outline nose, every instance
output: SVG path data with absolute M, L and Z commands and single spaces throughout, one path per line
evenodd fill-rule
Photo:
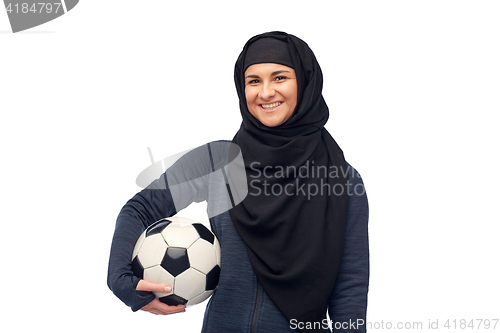
M 261 99 L 266 100 L 270 99 L 270 98 L 274 97 L 275 93 L 275 91 L 272 85 L 272 84 L 265 82 L 262 86 L 261 92 L 260 90 L 259 94 Z

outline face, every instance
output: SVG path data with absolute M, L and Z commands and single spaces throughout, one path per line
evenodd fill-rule
M 272 63 L 263 63 L 249 66 L 245 72 L 245 94 L 248 108 L 251 114 L 263 124 L 270 127 L 274 127 L 282 124 L 291 116 L 297 103 L 297 82 L 294 69 L 283 65 Z

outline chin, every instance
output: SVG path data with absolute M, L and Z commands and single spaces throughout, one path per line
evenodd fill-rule
M 269 127 L 275 127 L 280 125 L 284 122 L 282 121 L 277 121 L 279 120 L 273 121 L 262 121 L 261 119 L 261 123 Z

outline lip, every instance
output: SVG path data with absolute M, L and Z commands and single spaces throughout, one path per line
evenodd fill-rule
M 260 109 L 264 112 L 266 113 L 270 113 L 275 111 L 281 107 L 284 103 L 281 101 L 276 101 L 271 103 L 267 103 L 259 104 Z M 265 109 L 261 106 L 264 104 L 271 104 L 276 103 L 276 102 L 281 102 L 279 103 L 281 104 L 276 107 L 272 109 Z

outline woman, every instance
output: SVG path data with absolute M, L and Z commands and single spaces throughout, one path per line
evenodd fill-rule
M 236 63 L 234 75 L 243 121 L 232 142 L 241 148 L 248 182 L 248 194 L 242 202 L 228 211 L 211 218 L 210 223 L 221 244 L 222 253 L 221 274 L 218 288 L 208 304 L 202 332 L 328 332 L 327 311 L 335 332 L 364 332 L 368 289 L 368 205 L 362 181 L 358 173 L 345 162 L 342 152 L 324 126 L 330 114 L 322 95 L 322 73 L 314 55 L 305 42 L 292 35 L 281 32 L 271 32 L 255 36 L 248 41 Z M 170 286 L 153 284 L 133 277 L 130 267 L 130 259 L 135 240 L 148 225 L 163 217 L 177 213 L 167 184 L 162 191 L 145 189 L 125 205 L 118 218 L 111 251 L 108 284 L 113 292 L 135 311 L 139 309 L 156 314 L 168 314 L 185 311 L 184 306 L 168 306 L 156 300 L 151 291 L 168 292 Z M 191 201 L 206 199 L 206 190 L 198 188 Z

